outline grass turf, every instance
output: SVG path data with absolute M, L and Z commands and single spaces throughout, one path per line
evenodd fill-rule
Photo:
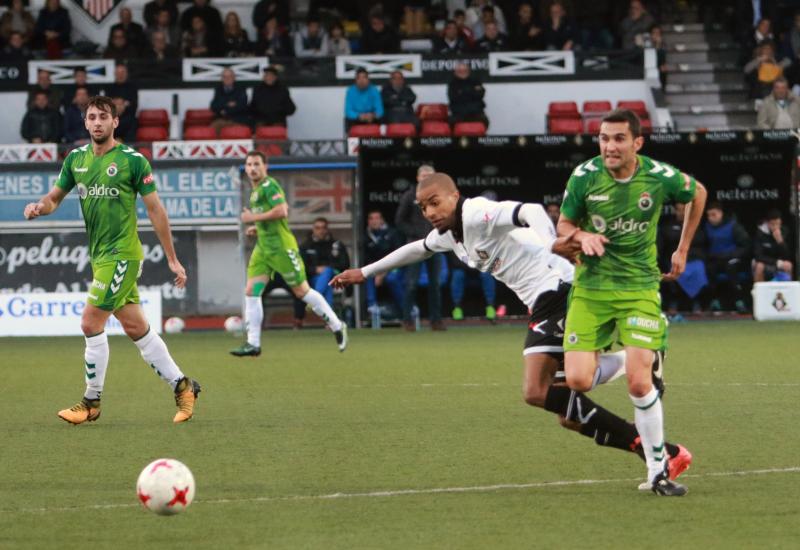
M 2 340 L 3 431 L 0 476 L 0 548 L 261 548 L 353 548 L 642 547 L 652 543 L 679 548 L 790 547 L 798 541 L 800 505 L 795 494 L 800 475 L 796 398 L 800 387 L 798 323 L 691 323 L 672 328 L 665 403 L 668 438 L 686 444 L 696 457 L 685 481 L 691 492 L 683 499 L 661 499 L 635 490 L 645 468 L 633 454 L 598 447 L 590 440 L 560 428 L 551 414 L 523 404 L 520 389 L 523 328 L 506 326 L 458 328 L 442 333 L 409 334 L 394 330 L 351 332 L 351 349 L 340 355 L 330 334 L 319 330 L 265 332 L 264 355 L 257 359 L 236 359 L 226 354 L 238 341 L 218 332 L 165 336 L 178 363 L 205 386 L 192 422 L 173 426 L 174 405 L 169 391 L 141 360 L 135 347 L 124 338 L 111 337 L 111 358 L 100 421 L 74 428 L 57 419 L 54 412 L 77 401 L 82 391 L 82 339 L 74 338 Z M 197 500 L 185 514 L 160 518 L 139 508 L 133 485 L 142 466 L 163 455 L 185 461 L 197 478 Z M 622 381 L 594 390 L 593 399 L 628 418 L 633 413 Z M 467 488 L 463 491 L 425 492 L 437 488 Z M 549 484 L 594 479 L 597 483 Z M 479 491 L 476 486 L 512 485 Z M 373 493 L 418 490 L 403 495 Z

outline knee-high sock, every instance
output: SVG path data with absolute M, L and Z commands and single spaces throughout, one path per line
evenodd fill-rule
M 245 296 L 246 310 L 247 341 L 251 346 L 260 347 L 260 341 L 263 317 L 263 305 L 261 300 L 261 296 Z
M 139 349 L 142 357 L 164 381 L 168 382 L 174 390 L 179 381 L 184 378 L 184 375 L 178 366 L 171 357 L 165 343 L 156 332 L 150 329 L 144 336 L 134 342 Z
M 309 289 L 309 291 L 303 296 L 302 301 L 311 306 L 314 313 L 321 317 L 334 332 L 341 330 L 342 323 L 333 311 L 328 303 L 321 294 L 313 289 Z
M 650 392 L 642 397 L 629 396 L 635 407 L 635 424 L 640 435 L 648 471 L 648 480 L 652 481 L 655 476 L 664 470 L 666 455 L 664 447 L 663 422 L 663 413 L 661 401 L 656 388 L 651 388 Z
M 90 337 L 85 337 L 85 371 L 86 389 L 84 397 L 89 400 L 97 400 L 101 398 L 110 352 L 106 332 L 101 333 Z
M 616 352 L 601 354 L 598 360 L 598 364 L 592 384 L 592 389 L 598 385 L 606 383 L 615 379 L 624 373 L 625 361 L 625 350 Z

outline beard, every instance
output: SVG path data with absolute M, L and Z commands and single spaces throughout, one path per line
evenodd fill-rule
M 107 142 L 112 136 L 113 135 L 112 133 L 108 133 L 96 138 L 95 136 L 90 134 L 90 135 L 92 142 L 98 144 L 103 144 Z

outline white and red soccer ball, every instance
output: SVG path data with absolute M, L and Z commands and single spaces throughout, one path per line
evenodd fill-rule
M 224 322 L 224 327 L 227 332 L 232 333 L 240 333 L 243 328 L 243 322 L 240 316 L 231 316 L 226 318 Z
M 164 329 L 166 333 L 170 334 L 174 334 L 179 333 L 183 331 L 185 327 L 185 322 L 179 317 L 169 317 L 164 323 Z
M 145 467 L 140 474 L 137 481 L 137 497 L 145 508 L 159 515 L 173 515 L 184 511 L 193 501 L 195 494 L 195 482 L 191 471 L 182 463 L 174 459 L 162 458 L 152 462 Z

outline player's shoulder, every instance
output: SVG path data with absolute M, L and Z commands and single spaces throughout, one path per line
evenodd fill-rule
M 265 180 L 261 183 L 261 187 L 265 189 L 276 187 L 279 189 L 281 188 L 279 183 L 275 178 L 271 176 L 267 176 Z
M 670 181 L 674 179 L 676 175 L 681 174 L 680 170 L 669 164 L 644 155 L 639 155 L 639 160 L 641 168 L 640 174 L 656 180 L 660 182 Z
M 81 157 L 88 153 L 90 144 L 87 143 L 81 146 L 71 149 L 65 158 L 65 162 L 72 162 L 77 160 Z
M 149 162 L 143 154 L 124 144 L 120 144 L 116 151 L 117 157 L 126 159 L 130 165 L 141 166 L 149 166 Z
M 462 222 L 466 224 L 474 224 L 485 219 L 485 215 L 489 214 L 495 209 L 496 209 L 499 203 L 483 197 L 474 197 L 465 199 L 462 205 Z
M 602 172 L 603 165 L 601 156 L 598 155 L 583 162 L 576 166 L 573 170 L 571 177 L 576 180 L 589 181 Z

